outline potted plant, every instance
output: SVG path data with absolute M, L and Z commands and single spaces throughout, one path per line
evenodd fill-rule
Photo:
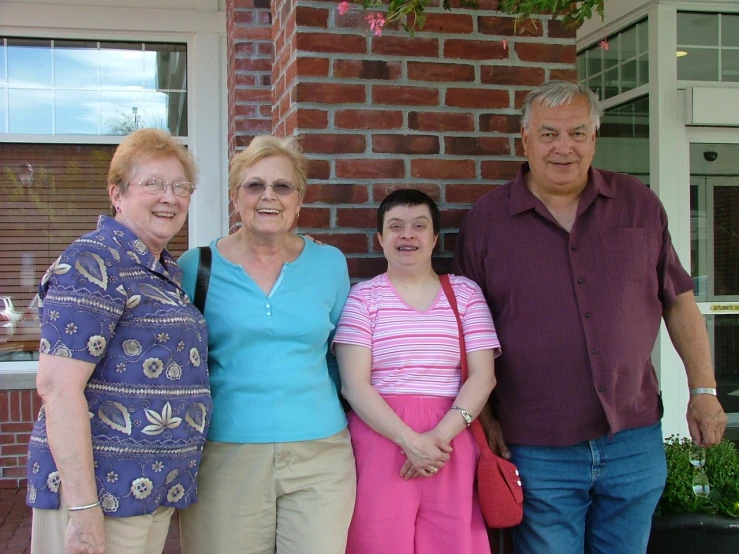
M 725 439 L 717 445 L 705 450 L 695 447 L 690 439 L 672 435 L 665 440 L 665 451 L 667 463 L 667 478 L 665 488 L 656 509 L 647 554 L 702 554 L 708 552 L 719 554 L 739 552 L 739 453 L 732 442 Z

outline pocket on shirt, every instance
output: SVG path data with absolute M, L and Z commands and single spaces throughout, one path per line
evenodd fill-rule
M 648 246 L 646 240 L 646 234 L 643 228 L 623 228 L 614 230 L 613 229 L 601 231 L 601 238 L 605 259 L 605 265 L 611 275 L 618 279 L 631 280 L 642 280 L 648 273 Z

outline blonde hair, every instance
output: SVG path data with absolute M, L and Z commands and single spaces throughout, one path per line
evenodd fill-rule
M 116 185 L 121 193 L 125 193 L 138 165 L 143 162 L 164 157 L 174 157 L 181 163 L 187 180 L 195 185 L 197 178 L 197 167 L 193 156 L 180 141 L 161 129 L 146 128 L 135 131 L 123 139 L 117 148 L 111 160 L 108 176 L 108 185 Z
M 241 184 L 244 172 L 259 161 L 267 157 L 278 156 L 285 158 L 292 164 L 295 184 L 300 196 L 304 196 L 307 182 L 307 160 L 303 154 L 299 144 L 294 137 L 280 138 L 269 135 L 262 135 L 254 138 L 247 148 L 237 154 L 232 158 L 229 170 L 229 191 L 233 196 Z

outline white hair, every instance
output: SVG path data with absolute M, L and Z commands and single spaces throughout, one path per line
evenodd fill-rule
M 582 84 L 561 80 L 554 80 L 541 85 L 529 92 L 523 103 L 521 125 L 523 129 L 529 130 L 532 106 L 536 103 L 546 107 L 557 107 L 571 103 L 576 97 L 584 97 L 589 105 L 590 119 L 594 130 L 599 129 L 602 110 L 598 97 L 588 88 Z

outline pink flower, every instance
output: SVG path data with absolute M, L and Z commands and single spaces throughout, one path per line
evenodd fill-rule
M 604 50 L 609 50 L 609 45 L 608 43 L 605 39 L 599 42 L 599 47 Z
M 350 10 L 350 7 L 347 1 L 341 1 L 343 2 L 339 3 L 338 8 L 337 8 L 341 16 L 342 15 L 343 15 Z
M 370 25 L 370 29 L 374 32 L 375 36 L 381 36 L 383 28 L 386 22 L 383 14 L 379 13 L 369 13 L 366 17 L 366 19 Z
M 507 50 L 508 48 L 508 41 L 504 39 L 504 40 L 501 41 L 503 46 L 504 50 Z

